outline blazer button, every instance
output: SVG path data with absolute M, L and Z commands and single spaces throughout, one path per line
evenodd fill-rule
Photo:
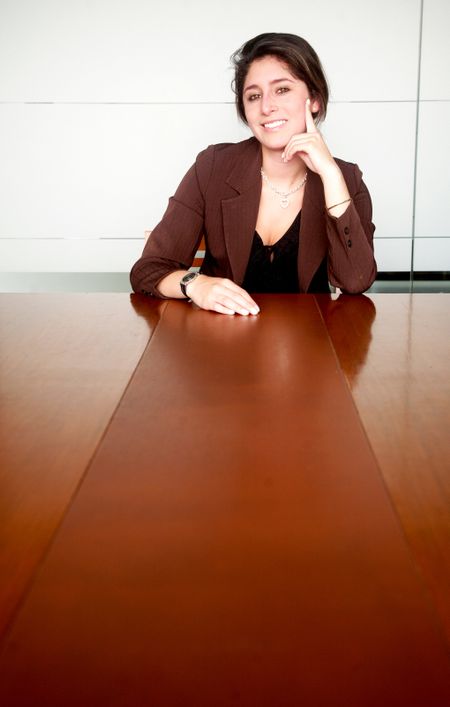
M 352 247 L 352 243 L 351 239 L 348 239 L 347 241 L 347 245 L 349 248 Z
M 345 236 L 346 234 L 347 236 L 350 232 L 349 226 L 348 228 L 347 225 L 344 229 Z

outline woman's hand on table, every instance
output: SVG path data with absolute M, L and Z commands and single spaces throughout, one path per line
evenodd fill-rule
M 230 315 L 234 314 L 247 315 L 251 314 L 256 315 L 260 311 L 258 306 L 246 291 L 229 279 L 212 277 L 204 275 L 200 275 L 186 286 L 186 292 L 189 298 L 197 305 L 203 309 L 210 310 L 220 313 Z

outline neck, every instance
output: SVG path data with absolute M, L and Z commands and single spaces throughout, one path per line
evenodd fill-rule
M 262 167 L 268 178 L 278 184 L 287 184 L 291 187 L 295 183 L 301 180 L 305 175 L 307 171 L 305 164 L 299 157 L 294 157 L 287 163 L 283 162 L 281 156 L 284 151 L 263 150 L 262 155 Z

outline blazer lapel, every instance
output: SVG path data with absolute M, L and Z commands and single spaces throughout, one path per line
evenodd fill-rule
M 298 260 L 298 269 L 300 292 L 307 292 L 311 280 L 327 253 L 327 244 L 324 195 L 322 182 L 319 176 L 308 169 L 308 175 L 303 202 L 300 229 Z
M 247 141 L 240 157 L 236 162 L 226 180 L 228 184 L 237 192 L 236 196 L 221 200 L 225 242 L 233 279 L 238 285 L 242 284 L 250 254 L 257 218 L 262 188 L 260 174 L 260 170 L 262 161 L 259 143 L 252 137 Z

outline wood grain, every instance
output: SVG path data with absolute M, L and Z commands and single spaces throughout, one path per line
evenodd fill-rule
M 357 297 L 341 296 L 336 302 L 324 297 L 318 298 L 325 321 L 375 455 L 409 543 L 441 619 L 443 628 L 450 640 L 450 308 L 450 296 L 441 294 L 404 295 L 379 295 Z
M 140 705 L 255 706 L 414 707 L 445 704 L 449 697 L 445 646 L 410 557 L 410 553 L 317 308 L 312 296 L 258 297 L 262 313 L 256 318 L 224 317 L 192 308 L 182 301 L 169 303 L 36 579 L 9 636 L 0 663 L 0 701 L 11 706 Z
M 114 294 L 100 295 L 24 295 L 0 295 L 0 526 L 1 538 L 0 563 L 0 637 L 11 618 L 68 505 L 125 389 L 158 320 L 158 305 L 147 307 L 147 319 L 137 315 L 127 296 Z

